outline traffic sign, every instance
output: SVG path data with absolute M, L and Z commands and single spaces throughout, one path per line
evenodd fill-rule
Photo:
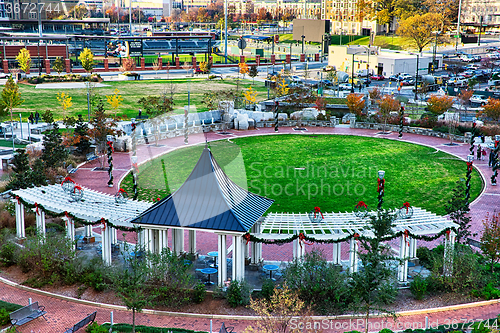
M 240 39 L 238 42 L 238 48 L 242 50 L 246 48 L 247 44 L 245 40 L 244 39 Z

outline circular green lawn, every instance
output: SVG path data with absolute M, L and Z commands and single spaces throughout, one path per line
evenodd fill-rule
M 456 183 L 465 179 L 466 163 L 453 156 L 428 147 L 393 140 L 337 135 L 267 135 L 216 141 L 209 144 L 214 157 L 233 181 L 252 192 L 275 200 L 269 211 L 274 212 L 308 212 L 318 205 L 322 211 L 351 212 L 359 201 L 364 201 L 371 210 L 377 207 L 377 170 L 385 170 L 385 196 L 384 208 L 399 208 L 407 200 L 412 206 L 421 207 L 441 215 L 445 214 L 444 206 L 450 198 Z M 179 188 L 186 179 L 198 160 L 204 145 L 182 148 L 162 156 L 142 165 L 139 172 L 139 199 L 150 200 L 165 196 Z M 478 196 L 483 185 L 478 172 L 474 170 L 471 183 L 471 200 Z M 132 193 L 132 177 L 130 173 L 121 184 L 128 192 Z

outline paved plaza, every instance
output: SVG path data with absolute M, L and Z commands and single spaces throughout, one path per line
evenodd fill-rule
M 19 328 L 19 332 L 62 332 L 65 328 L 70 327 L 77 321 L 97 309 L 97 322 L 109 322 L 110 310 L 114 310 L 114 322 L 131 322 L 131 313 L 122 308 L 114 306 L 114 309 L 97 304 L 90 304 L 60 299 L 24 289 L 16 288 L 2 282 L 0 284 L 1 300 L 26 305 L 29 297 L 46 307 L 48 322 L 41 319 L 35 320 Z M 210 326 L 210 318 L 213 318 L 213 328 L 218 331 L 223 320 L 227 326 L 235 326 L 235 332 L 241 332 L 250 324 L 249 320 L 242 317 L 232 316 L 233 317 L 197 315 L 186 316 L 148 311 L 137 315 L 136 324 L 164 327 L 176 327 L 208 331 Z M 496 301 L 482 302 L 482 306 L 470 307 L 459 306 L 441 311 L 419 311 L 399 317 L 401 324 L 424 325 L 427 315 L 432 326 L 436 323 L 440 325 L 449 323 L 453 320 L 461 323 L 463 319 L 478 320 L 496 317 L 500 311 L 500 304 Z M 500 208 L 500 187 L 491 186 L 489 180 L 491 173 L 487 160 L 473 162 L 487 182 L 484 191 L 471 205 L 472 233 L 481 232 L 482 222 L 487 212 L 492 213 Z M 117 185 L 112 189 L 107 186 L 108 173 L 92 171 L 97 165 L 97 160 L 80 167 L 73 177 L 77 184 L 112 195 L 118 191 Z M 469 144 L 452 146 L 445 145 L 450 140 L 405 133 L 401 141 L 427 145 L 465 159 L 469 152 Z M 138 162 L 142 163 L 149 159 L 155 158 L 178 147 L 185 146 L 183 136 L 161 141 L 157 148 L 154 144 L 138 146 Z M 380 135 L 374 130 L 353 129 L 341 126 L 336 128 L 309 128 L 305 134 L 315 134 L 350 135 L 385 138 L 399 141 L 397 132 L 388 135 Z M 292 244 L 279 245 L 263 245 L 263 258 L 267 261 L 292 260 Z M 117 152 L 113 156 L 115 184 L 131 169 L 130 154 Z M 211 233 L 197 232 L 197 251 L 202 254 L 217 250 L 217 236 Z M 257 130 L 243 131 L 230 130 L 234 135 L 226 136 L 211 132 L 206 134 L 208 141 L 248 135 L 275 135 L 274 128 L 261 128 Z M 361 330 L 360 326 L 354 328 L 348 318 L 340 318 L 333 321 L 325 332 Z M 205 143 L 205 135 L 190 135 L 189 144 Z M 332 246 L 321 246 L 328 258 L 332 258 Z M 279 128 L 279 134 L 296 133 L 291 127 Z M 372 323 L 380 322 L 381 319 L 372 318 Z M 309 245 L 308 251 L 316 246 Z M 98 232 L 97 226 L 93 231 Z M 464 166 L 464 179 L 466 170 Z

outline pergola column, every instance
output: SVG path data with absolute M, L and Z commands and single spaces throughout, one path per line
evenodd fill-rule
M 409 250 L 409 257 L 410 259 L 414 259 L 417 258 L 417 253 L 416 255 L 417 249 L 417 239 L 411 238 L 409 238 L 410 245 Z
M 117 230 L 116 228 L 112 228 L 112 244 L 116 244 L 118 243 L 117 236 Z
M 65 221 L 66 235 L 68 239 L 70 239 L 71 242 L 74 242 L 75 238 L 75 230 L 74 223 L 71 217 L 70 216 L 69 216 L 62 217 L 62 220 Z
M 188 231 L 189 239 L 189 253 L 194 254 L 196 254 L 197 251 L 196 246 L 196 231 L 194 230 L 190 230 Z
M 15 204 L 16 224 L 16 237 L 19 238 L 24 238 L 26 237 L 25 230 L 24 209 L 24 205 L 19 201 L 14 199 L 12 200 Z
M 456 236 L 455 232 L 454 232 L 450 230 L 447 234 L 445 240 L 444 262 L 443 273 L 446 276 L 451 276 L 453 272 L 453 265 L 454 247 Z
M 184 251 L 184 230 L 182 229 L 173 229 L 172 232 L 172 250 L 175 254 L 179 255 L 183 253 Z
M 222 287 L 227 279 L 227 252 L 226 248 L 227 244 L 227 236 L 224 234 L 220 235 L 219 233 L 218 238 L 218 258 L 217 256 L 218 264 L 218 286 Z
M 233 280 L 241 281 L 244 280 L 245 272 L 244 273 L 245 263 L 245 256 L 244 245 L 242 236 L 233 236 L 233 253 L 232 274 Z
M 92 226 L 90 225 L 85 225 L 85 237 L 92 237 Z
M 112 261 L 111 251 L 112 251 L 111 245 L 112 241 L 112 232 L 111 228 L 106 225 L 102 228 L 101 236 L 102 242 L 101 247 L 102 245 L 102 258 L 104 265 L 109 266 L 111 265 Z
M 251 263 L 255 265 L 259 264 L 261 260 L 262 256 L 262 243 L 260 243 L 250 242 Z M 260 233 L 261 226 L 261 222 L 257 222 L 251 229 L 251 233 Z
M 341 243 L 339 242 L 337 243 L 333 243 L 333 264 L 336 265 L 340 265 L 341 263 Z
M 401 282 L 407 282 L 408 278 L 408 269 L 409 247 L 409 241 L 408 237 L 403 234 L 400 238 L 400 256 L 399 254 L 400 263 L 398 266 L 398 281 Z
M 144 228 L 143 231 L 143 239 L 144 243 L 142 244 L 146 252 L 151 252 L 153 251 L 152 244 L 152 229 L 148 228 Z
M 350 242 L 349 261 L 349 273 L 354 273 L 358 271 L 358 244 L 356 239 L 351 237 Z
M 295 239 L 293 242 L 293 258 L 296 259 L 302 259 L 305 254 L 305 244 L 302 244 L 300 240 L 299 239 Z
M 43 210 L 39 209 L 39 214 L 37 214 L 35 209 L 34 208 L 36 220 L 36 224 L 37 234 L 41 235 L 44 239 L 45 238 L 46 232 L 46 228 L 45 213 Z
M 159 250 L 160 254 L 162 252 L 164 248 L 168 248 L 168 229 L 164 229 L 166 230 L 159 230 Z
M 145 238 L 146 232 L 144 227 L 138 231 L 137 234 L 137 243 L 136 247 L 143 248 L 145 248 L 146 242 Z

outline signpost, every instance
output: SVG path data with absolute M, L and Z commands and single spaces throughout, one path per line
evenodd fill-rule
M 238 47 L 241 51 L 241 55 L 243 55 L 243 49 L 245 49 L 247 45 L 246 41 L 242 38 L 241 37 L 238 41 Z

